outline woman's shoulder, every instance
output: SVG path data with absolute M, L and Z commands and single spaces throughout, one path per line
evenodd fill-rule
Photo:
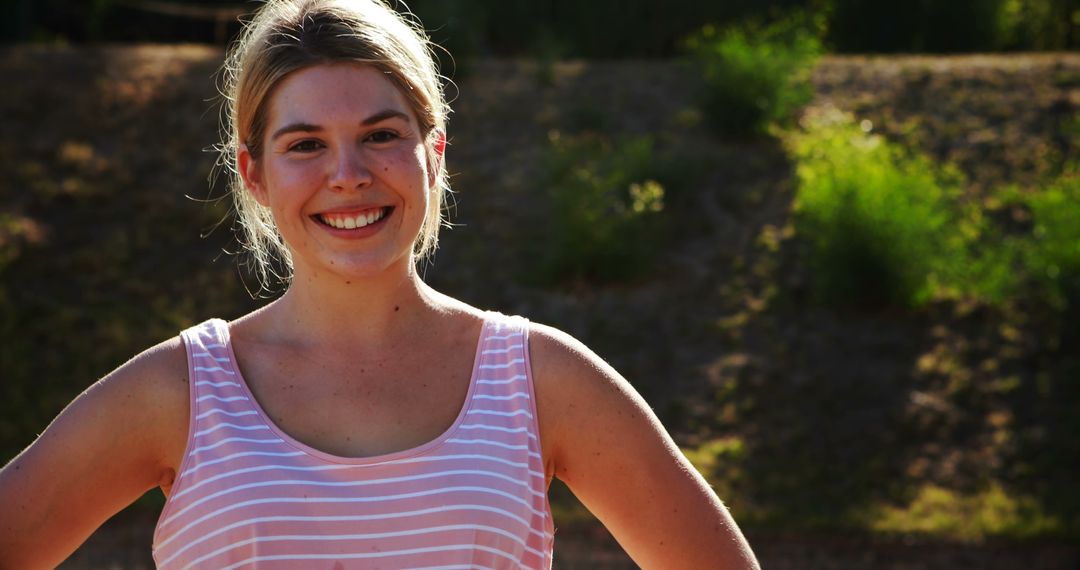
M 552 326 L 529 320 L 528 325 L 531 358 L 535 374 L 553 382 L 564 382 L 570 377 L 576 377 L 583 373 L 600 372 L 610 369 L 604 360 L 582 342 L 566 332 Z
M 149 395 L 160 397 L 169 395 L 182 396 L 186 400 L 188 393 L 187 387 L 189 370 L 187 348 L 183 339 L 184 332 L 205 326 L 209 321 L 190 327 L 141 351 L 117 368 L 103 380 L 127 384 L 132 388 L 137 388 Z
M 127 418 L 127 424 L 137 423 L 143 427 L 142 441 L 149 445 L 148 452 L 163 471 L 163 486 L 168 486 L 186 446 L 189 427 L 190 396 L 189 361 L 184 339 L 178 334 L 142 351 L 99 382 L 103 397 L 108 399 L 111 406 L 125 409 L 114 412 L 116 416 Z
M 188 366 L 187 350 L 181 336 L 178 334 L 148 348 L 136 355 L 117 370 L 128 382 L 138 383 L 148 390 L 163 395 L 181 390 L 187 398 Z
M 628 381 L 599 355 L 584 343 L 568 333 L 552 326 L 530 321 L 528 325 L 530 362 L 539 399 L 553 403 L 559 408 L 574 405 L 582 400 L 599 403 L 603 400 L 613 398 L 639 397 Z
M 554 440 L 564 441 L 574 434 L 592 411 L 620 401 L 642 401 L 636 391 L 613 367 L 581 341 L 566 332 L 551 326 L 530 321 L 528 325 L 530 362 L 542 426 L 552 444 L 559 446 Z
M 122 398 L 130 404 L 143 407 L 154 425 L 165 428 L 163 433 L 172 433 L 176 426 L 186 426 L 187 420 L 189 393 L 189 372 L 187 350 L 180 335 L 176 335 L 140 352 L 99 382 L 109 385 L 107 392 L 117 398 Z

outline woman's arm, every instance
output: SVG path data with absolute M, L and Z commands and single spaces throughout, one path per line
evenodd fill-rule
M 559 330 L 532 324 L 530 350 L 541 422 L 542 439 L 555 473 L 604 524 L 637 564 L 646 569 L 708 568 L 713 569 L 759 569 L 749 545 L 719 498 L 676 446 L 652 410 L 626 380 L 584 345 Z
M 74 400 L 29 447 L 0 471 L 0 568 L 53 568 L 70 555 L 103 522 L 154 486 L 171 484 L 172 464 L 181 454 L 186 443 L 188 399 L 186 354 L 178 337 L 144 352 L 98 382 Z

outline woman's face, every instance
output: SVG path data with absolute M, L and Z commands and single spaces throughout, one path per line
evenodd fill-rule
M 268 104 L 263 156 L 255 161 L 243 147 L 238 154 L 238 165 L 248 187 L 260 204 L 270 208 L 279 230 L 292 253 L 296 275 L 336 274 L 344 278 L 375 275 L 390 268 L 410 268 L 412 249 L 424 220 L 441 155 L 429 169 L 428 152 L 414 113 L 394 84 L 379 69 L 347 63 L 312 66 L 289 74 L 275 89 Z

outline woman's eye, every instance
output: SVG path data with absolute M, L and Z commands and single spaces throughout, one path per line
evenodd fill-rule
M 391 131 L 378 131 L 371 134 L 368 138 L 371 142 L 380 143 L 384 143 L 391 142 L 399 138 L 397 134 Z
M 312 152 L 320 149 L 321 145 L 317 141 L 311 140 L 303 140 L 289 147 L 289 151 L 308 152 Z

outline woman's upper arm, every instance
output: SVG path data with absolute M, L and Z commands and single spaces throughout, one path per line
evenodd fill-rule
M 680 451 L 645 401 L 618 373 L 578 341 L 554 328 L 532 325 L 530 347 L 544 444 L 556 476 L 599 518 L 627 552 L 642 568 L 758 568 L 750 547 L 718 497 Z
M 188 396 L 186 355 L 181 342 L 177 337 L 140 354 L 86 390 L 69 405 L 30 446 L 0 471 L 0 568 L 53 568 L 71 554 L 99 525 L 148 490 L 171 480 L 171 467 L 186 441 Z

